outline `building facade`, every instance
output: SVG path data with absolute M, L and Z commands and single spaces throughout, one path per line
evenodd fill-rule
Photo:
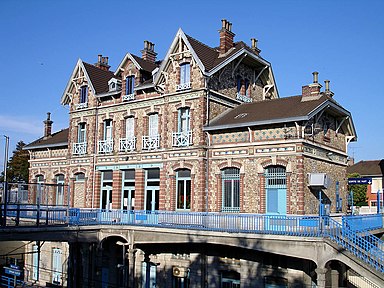
M 260 56 L 257 40 L 253 39 L 250 46 L 243 42 L 235 42 L 231 23 L 224 19 L 220 28 L 220 46 L 212 48 L 178 30 L 163 60 L 158 62 L 153 42 L 145 41 L 141 57 L 127 53 L 115 71 L 111 72 L 107 57 L 99 55 L 97 63 L 92 65 L 78 59 L 61 99 L 61 104 L 69 107 L 69 128 L 52 134 L 52 123 L 49 113 L 45 122 L 45 136 L 26 146 L 30 153 L 30 182 L 69 184 L 69 193 L 61 192 L 59 184 L 52 198 L 53 204 L 84 208 L 139 210 L 162 210 L 186 212 L 204 211 L 229 213 L 294 214 L 318 214 L 326 204 L 329 212 L 346 211 L 346 185 L 347 149 L 349 143 L 356 140 L 356 134 L 350 112 L 335 101 L 329 87 L 329 81 L 325 81 L 325 91 L 318 81 L 318 72 L 313 72 L 313 82 L 302 87 L 302 95 L 279 98 L 271 64 Z M 239 279 L 237 273 L 222 272 Z M 161 257 L 173 259 L 172 254 Z M 227 265 L 224 258 L 220 265 Z
M 384 160 L 369 160 L 367 161 L 360 161 L 357 163 L 352 165 L 347 168 L 347 174 L 357 173 L 364 178 L 371 178 L 372 180 L 371 184 L 367 185 L 367 202 L 369 207 L 373 213 L 375 213 L 378 205 L 378 198 L 383 206 L 383 198 L 378 197 L 378 193 L 382 193 L 379 195 L 383 195 L 383 190 Z

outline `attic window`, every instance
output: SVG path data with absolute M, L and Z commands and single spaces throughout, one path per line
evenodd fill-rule
M 247 113 L 242 113 L 237 115 L 233 118 L 236 119 L 240 119 L 244 118 L 249 114 Z
M 118 80 L 114 78 L 110 79 L 108 83 L 109 87 L 109 92 L 117 91 L 121 89 L 121 82 Z

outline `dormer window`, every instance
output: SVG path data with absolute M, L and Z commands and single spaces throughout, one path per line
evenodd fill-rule
M 251 102 L 252 102 L 252 99 L 250 97 L 250 91 L 249 85 L 250 83 L 248 79 L 243 79 L 242 77 L 238 76 L 237 79 L 237 88 L 236 99 L 246 103 Z
M 112 92 L 117 91 L 121 89 L 121 81 L 118 80 L 114 78 L 112 78 L 108 81 L 109 91 L 110 92 Z
M 177 85 L 176 90 L 182 90 L 189 89 L 191 88 L 190 77 L 190 63 L 182 63 L 180 66 L 180 84 Z
M 77 110 L 78 109 L 87 108 L 88 96 L 88 86 L 84 86 L 86 85 L 80 87 L 80 91 L 79 104 L 76 105 Z
M 131 75 L 133 76 L 127 76 L 125 80 L 125 86 L 126 84 L 125 91 L 125 95 L 123 96 L 123 100 L 134 100 L 134 90 L 135 80 L 135 76 Z

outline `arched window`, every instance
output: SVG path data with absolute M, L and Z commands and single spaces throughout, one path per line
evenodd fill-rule
M 240 170 L 237 168 L 226 168 L 221 171 L 222 185 L 222 212 L 240 212 Z
M 84 182 L 85 180 L 85 174 L 81 172 L 76 174 L 75 175 L 75 181 L 80 182 Z
M 191 207 L 191 171 L 188 169 L 181 169 L 177 171 L 176 176 L 177 189 L 176 198 L 176 209 L 179 210 L 189 210 Z
M 281 166 L 270 166 L 265 169 L 265 175 L 264 173 L 265 178 L 266 200 L 266 213 L 281 214 L 286 214 L 287 208 L 286 209 L 287 204 L 286 195 L 286 169 Z

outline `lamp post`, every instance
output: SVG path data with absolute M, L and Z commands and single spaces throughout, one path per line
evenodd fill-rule
M 5 140 L 5 151 L 4 166 L 4 170 L 3 195 L 4 212 L 4 216 L 3 219 L 0 219 L 4 222 L 2 223 L 0 223 L 4 226 L 6 226 L 7 205 L 8 200 L 7 183 L 7 171 L 8 157 L 9 141 L 9 137 L 5 135 L 4 134 Z
M 123 280 L 122 287 L 125 288 L 126 286 L 126 265 L 125 261 L 126 257 L 125 246 L 128 246 L 129 244 L 130 243 L 125 243 L 121 241 L 117 241 L 116 244 L 120 246 L 122 246 L 122 258 L 123 258 L 122 262 L 122 266 L 121 265 L 120 267 L 122 267 L 122 276 Z M 118 266 L 119 267 L 119 264 Z

